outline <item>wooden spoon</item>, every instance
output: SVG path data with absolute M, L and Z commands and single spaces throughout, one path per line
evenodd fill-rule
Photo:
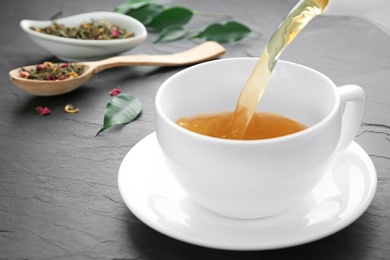
M 193 64 L 202 62 L 216 58 L 224 53 L 225 49 L 218 43 L 209 41 L 195 47 L 186 51 L 174 54 L 162 55 L 140 55 L 118 56 L 99 61 L 87 62 L 79 62 L 77 63 L 85 65 L 85 72 L 81 75 L 73 79 L 69 79 L 53 81 L 39 80 L 31 80 L 20 77 L 20 68 L 10 71 L 9 74 L 10 79 L 13 84 L 27 93 L 38 96 L 51 96 L 63 94 L 74 90 L 82 85 L 93 76 L 101 71 L 111 68 L 121 66 L 143 65 L 146 66 L 180 66 Z M 35 65 L 23 67 L 28 70 L 35 68 Z

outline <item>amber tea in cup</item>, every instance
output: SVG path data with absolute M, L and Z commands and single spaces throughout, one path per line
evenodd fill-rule
M 257 112 L 252 118 L 246 130 L 242 140 L 255 140 L 273 138 L 295 133 L 307 128 L 306 126 L 300 123 L 276 113 L 268 112 Z M 178 125 L 190 131 L 208 136 L 219 138 L 229 139 L 229 131 L 231 131 L 231 127 L 233 112 L 221 112 L 223 113 L 208 114 L 191 117 L 185 117 L 179 118 L 176 122 Z

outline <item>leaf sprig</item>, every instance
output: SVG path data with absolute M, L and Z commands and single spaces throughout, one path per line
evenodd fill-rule
M 157 3 L 152 0 L 129 0 L 128 2 L 115 7 L 114 11 L 128 15 L 138 20 L 144 24 L 146 28 L 151 31 L 159 33 L 159 35 L 154 43 L 178 40 L 186 37 L 190 39 L 200 38 L 199 39 L 215 41 L 221 43 L 235 42 L 243 39 L 252 33 L 256 33 L 260 35 L 260 33 L 254 31 L 245 25 L 235 21 L 229 21 L 224 24 L 218 23 L 213 23 L 201 30 L 190 30 L 184 27 L 186 26 L 197 12 L 182 6 L 174 6 L 170 7 Z

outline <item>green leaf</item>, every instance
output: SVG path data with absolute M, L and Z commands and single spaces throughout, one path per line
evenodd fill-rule
M 187 36 L 188 31 L 184 29 L 181 25 L 172 25 L 165 28 L 164 28 L 159 37 L 154 43 L 172 41 L 177 40 L 184 37 L 186 34 Z
M 114 11 L 120 13 L 125 14 L 132 9 L 137 9 L 146 5 L 152 3 L 153 0 L 131 0 L 126 3 L 119 5 L 115 7 Z
M 97 132 L 96 136 L 105 130 L 109 128 L 114 125 L 121 124 L 126 124 L 134 120 L 138 116 L 142 109 L 142 104 L 139 99 L 131 95 L 124 94 L 120 94 L 107 103 L 104 114 L 104 120 L 102 128 Z
M 156 4 L 148 4 L 136 9 L 132 9 L 128 10 L 125 14 L 134 18 L 138 20 L 145 25 L 149 23 L 154 17 L 158 15 L 164 11 L 164 6 Z
M 145 25 L 149 28 L 154 29 L 158 31 L 162 31 L 165 28 L 172 25 L 183 25 L 189 22 L 194 14 L 193 11 L 183 7 L 173 7 L 165 10 L 157 15 L 148 23 Z
M 246 26 L 240 23 L 234 21 L 229 21 L 225 25 L 217 23 L 209 25 L 206 29 L 200 32 L 196 35 L 190 38 L 202 38 L 208 40 L 215 41 L 221 43 L 233 42 L 241 40 L 253 31 Z

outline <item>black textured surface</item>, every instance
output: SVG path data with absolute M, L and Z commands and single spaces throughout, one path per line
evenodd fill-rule
M 358 18 L 338 17 L 320 17 L 311 23 L 286 50 L 281 58 L 306 65 L 323 72 L 340 85 L 350 83 L 358 84 L 365 89 L 367 96 L 367 108 L 363 123 L 356 140 L 370 155 L 378 172 L 378 189 L 373 202 L 365 214 L 347 228 L 328 237 L 308 244 L 285 249 L 266 251 L 240 252 L 216 250 L 195 246 L 169 238 L 151 229 L 139 221 L 127 208 L 122 201 L 117 186 L 117 172 L 122 159 L 131 147 L 154 130 L 154 96 L 162 82 L 182 68 L 129 67 L 112 69 L 97 75 L 77 91 L 62 96 L 46 98 L 30 96 L 15 88 L 8 79 L 8 71 L 14 68 L 37 63 L 47 60 L 56 61 L 50 54 L 36 46 L 19 28 L 19 21 L 23 19 L 47 19 L 57 12 L 62 10 L 70 15 L 90 11 L 112 11 L 115 5 L 126 1 L 95 1 L 89 0 L 49 1 L 5 0 L 1 2 L 0 51 L 1 83 L 0 109 L 0 259 L 389 259 L 390 223 L 390 187 L 389 183 L 390 161 L 390 73 L 390 38 L 372 25 Z M 262 37 L 252 36 L 242 42 L 225 45 L 227 53 L 222 57 L 258 56 L 268 39 L 286 14 L 298 1 L 273 0 L 261 1 L 252 0 L 198 1 L 182 0 L 185 6 L 197 10 L 233 15 L 235 19 L 262 33 Z M 117 127 L 94 137 L 101 125 L 106 102 L 112 98 L 106 93 L 115 87 L 120 87 L 122 92 L 137 96 L 144 104 L 142 115 L 134 122 L 124 127 Z M 150 35 L 146 42 L 130 52 L 156 54 L 177 52 L 194 46 L 195 42 L 184 40 L 176 42 L 153 45 L 156 35 Z M 195 28 L 201 28 L 218 18 L 198 17 L 190 25 Z M 78 114 L 66 114 L 62 110 L 68 102 L 81 109 Z M 51 115 L 41 117 L 34 109 L 38 106 L 48 106 L 52 111 Z

